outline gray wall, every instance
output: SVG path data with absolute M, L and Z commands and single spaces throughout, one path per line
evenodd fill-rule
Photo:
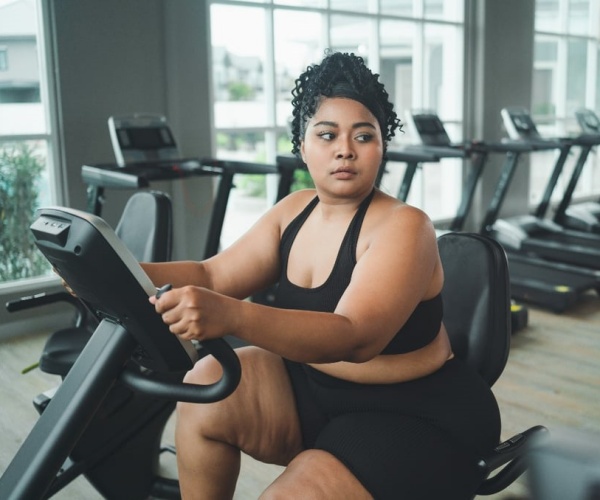
M 502 124 L 500 112 L 503 107 L 518 106 L 530 107 L 532 84 L 535 0 L 468 0 L 466 57 L 467 79 L 465 91 L 465 137 L 497 142 L 507 136 Z M 468 229 L 478 230 L 492 195 L 504 159 L 503 155 L 491 155 L 488 160 L 477 198 L 474 203 Z M 528 213 L 529 174 L 526 154 L 521 162 L 503 206 L 501 216 Z

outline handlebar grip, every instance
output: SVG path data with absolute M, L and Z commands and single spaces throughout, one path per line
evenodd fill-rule
M 231 347 L 223 339 L 215 339 L 202 342 L 202 346 L 221 364 L 223 371 L 221 379 L 213 384 L 203 385 L 169 381 L 155 372 L 144 374 L 128 369 L 121 374 L 121 380 L 132 389 L 160 398 L 173 401 L 180 401 L 192 403 L 212 403 L 227 398 L 237 387 L 241 377 L 241 367 L 239 359 Z

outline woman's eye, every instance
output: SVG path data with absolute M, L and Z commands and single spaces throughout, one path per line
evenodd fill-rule
M 356 137 L 356 140 L 359 142 L 370 142 L 368 141 L 372 140 L 373 136 L 372 134 L 364 133 L 366 134 L 361 134 Z
M 334 134 L 331 132 L 322 132 L 318 134 L 320 138 L 325 139 L 323 140 L 329 141 L 333 139 L 334 138 Z

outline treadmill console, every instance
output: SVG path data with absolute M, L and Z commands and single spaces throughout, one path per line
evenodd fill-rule
M 583 133 L 593 135 L 600 135 L 600 120 L 594 111 L 587 109 L 581 109 L 574 112 L 579 125 Z
M 525 108 L 502 108 L 501 114 L 505 127 L 510 138 L 514 140 L 533 141 L 540 141 L 542 138 L 539 133 L 536 126 L 529 113 Z
M 407 112 L 407 120 L 410 124 L 412 130 L 416 131 L 416 137 L 423 145 L 432 146 L 441 146 L 448 147 L 452 145 L 449 137 L 442 122 L 436 113 L 429 111 L 421 112 Z
M 175 159 L 180 158 L 179 150 L 170 128 L 164 116 L 155 114 L 135 114 L 128 116 L 111 116 L 108 120 L 109 131 L 117 164 L 121 167 L 131 163 Z

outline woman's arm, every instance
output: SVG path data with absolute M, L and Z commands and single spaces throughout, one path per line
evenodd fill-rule
M 433 341 L 427 345 L 417 350 L 402 354 L 380 355 L 364 363 L 358 363 L 340 362 L 328 364 L 311 364 L 314 368 L 331 376 L 358 383 L 370 384 L 399 383 L 423 377 L 433 373 L 443 366 L 445 362 L 453 356 L 448 336 L 443 324 L 440 331 Z
M 275 283 L 279 276 L 279 246 L 282 230 L 307 201 L 315 195 L 313 191 L 295 193 L 278 203 L 266 213 L 232 245 L 215 256 L 203 261 L 184 261 L 160 263 L 142 263 L 142 267 L 157 287 L 169 283 L 176 289 L 189 285 L 205 288 L 227 296 L 242 299 Z
M 387 200 L 381 203 L 367 226 L 351 282 L 342 297 L 334 313 L 278 309 L 221 296 L 203 288 L 187 287 L 164 293 L 156 307 L 173 333 L 189 339 L 215 338 L 231 334 L 292 360 L 314 363 L 328 363 L 342 361 L 361 363 L 372 359 L 379 354 L 408 318 L 418 303 L 440 292 L 443 279 L 434 231 L 429 219 L 419 210 Z

